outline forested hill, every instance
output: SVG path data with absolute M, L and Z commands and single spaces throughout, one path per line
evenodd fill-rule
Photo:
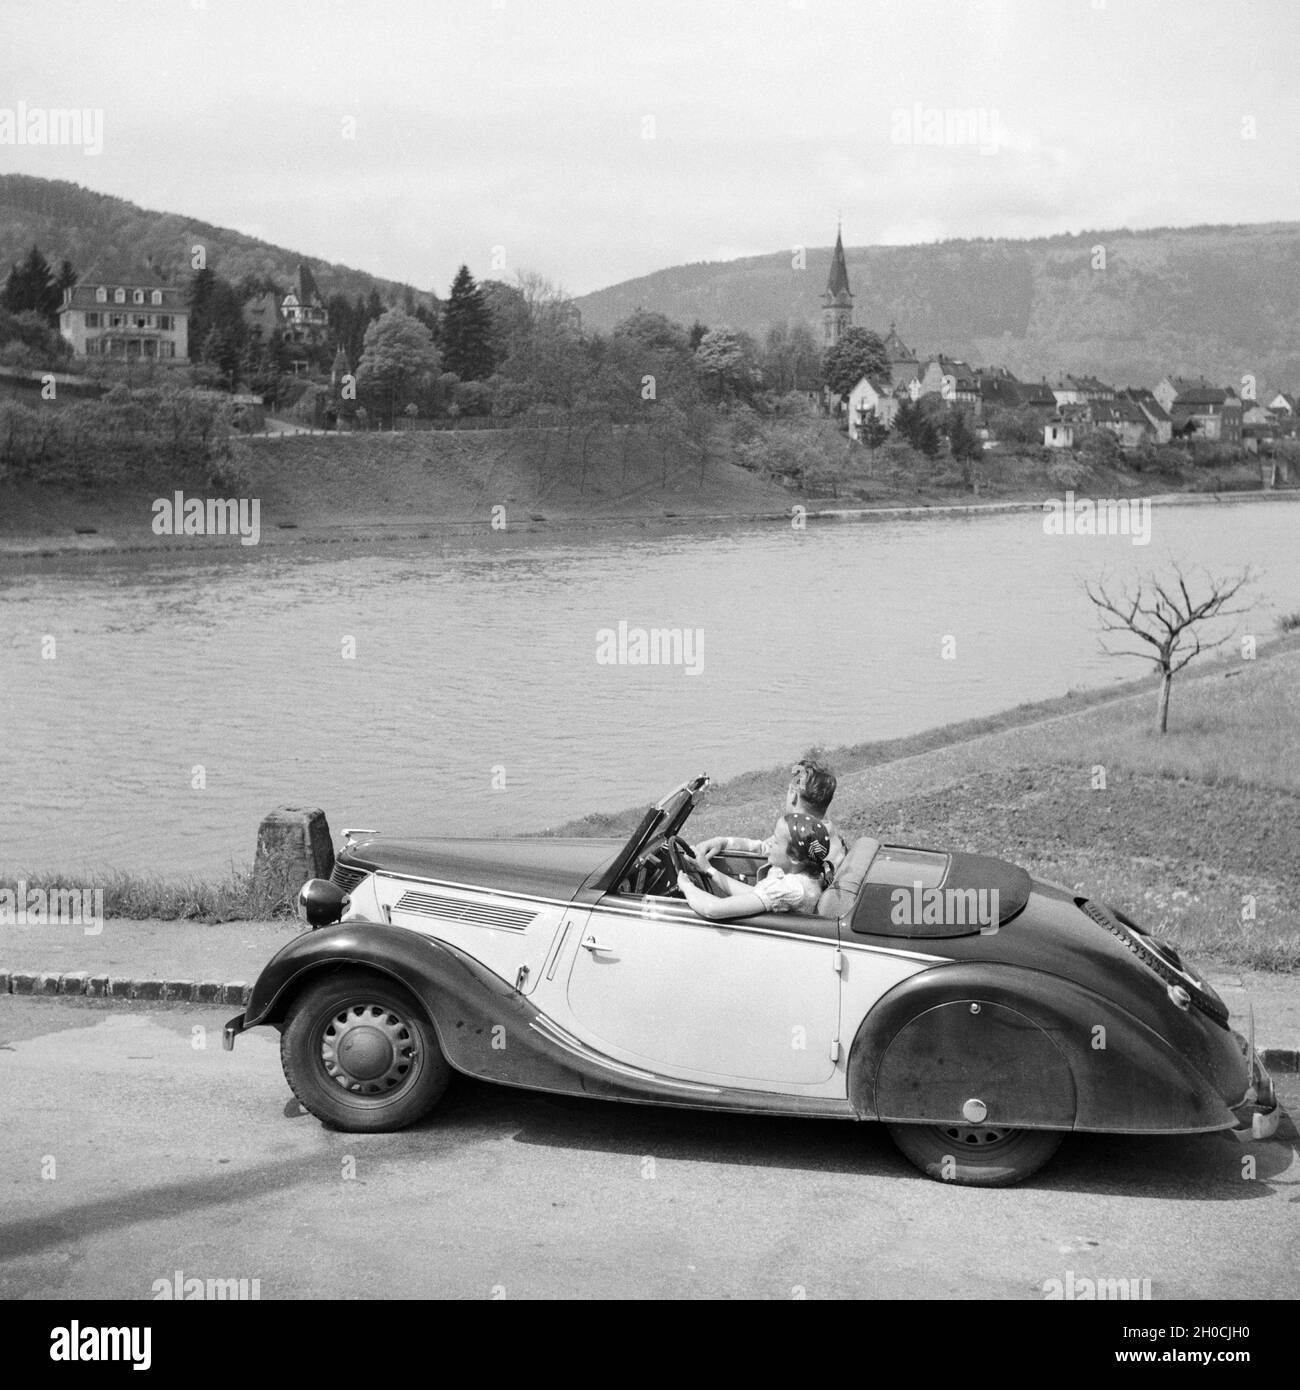
M 285 287 L 296 284 L 298 263 L 308 261 L 323 295 L 368 296 L 373 287 L 385 302 L 400 300 L 405 286 L 348 267 L 318 261 L 310 252 L 285 249 L 231 230 L 180 215 L 147 210 L 120 198 L 93 192 L 73 183 L 13 174 L 0 175 L 0 277 L 36 243 L 55 268 L 66 257 L 80 274 L 91 271 L 96 263 L 117 268 L 142 266 L 148 260 L 171 281 L 185 280 L 191 274 L 190 248 L 197 243 L 206 247 L 208 264 L 233 285 L 245 276 L 270 277 Z M 428 302 L 430 296 L 416 294 L 419 301 Z
M 1107 381 L 1153 383 L 1168 370 L 1205 374 L 1226 382 L 1252 371 L 1276 387 L 1292 390 L 1300 383 L 1300 223 L 1081 233 L 1026 241 L 955 241 L 925 245 L 845 248 L 857 324 L 883 332 L 896 320 L 899 334 L 921 357 L 939 351 L 982 365 L 1003 365 L 1025 378 L 1092 373 Z M 606 330 L 638 307 L 663 312 L 678 321 L 761 331 L 770 323 L 794 318 L 818 323 L 832 248 L 809 249 L 804 270 L 795 268 L 791 251 L 733 261 L 681 265 L 578 298 L 585 327 Z

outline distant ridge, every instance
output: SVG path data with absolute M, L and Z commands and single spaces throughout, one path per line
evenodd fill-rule
M 855 298 L 854 323 L 884 333 L 894 321 L 903 340 L 923 357 L 940 349 L 977 365 L 1002 365 L 1027 378 L 1092 373 L 1109 382 L 1152 384 L 1170 370 L 1236 382 L 1250 372 L 1277 390 L 1300 386 L 1300 223 L 1079 232 L 1028 240 L 959 240 L 915 246 L 845 247 L 850 284 Z M 790 250 L 728 262 L 705 262 L 672 267 L 582 296 L 577 301 L 586 327 L 605 331 L 639 307 L 662 312 L 682 323 L 726 324 L 760 334 L 772 322 L 799 318 L 820 329 L 821 301 L 831 261 L 830 245 L 807 250 L 805 269 L 793 269 Z M 1095 246 L 1105 249 L 1105 268 L 1096 269 Z
M 197 243 L 206 247 L 208 265 L 224 278 L 236 283 L 246 275 L 272 276 L 286 288 L 297 283 L 298 262 L 310 261 L 324 297 L 340 292 L 351 299 L 375 289 L 385 303 L 400 299 L 407 286 L 342 265 L 334 264 L 193 218 L 144 209 L 124 199 L 92 191 L 70 182 L 10 174 L 0 176 L 0 280 L 35 241 L 55 267 L 66 256 L 81 276 L 98 266 L 115 268 L 152 266 L 168 283 L 184 281 L 191 275 L 190 248 Z M 433 295 L 414 290 L 417 302 L 430 303 Z

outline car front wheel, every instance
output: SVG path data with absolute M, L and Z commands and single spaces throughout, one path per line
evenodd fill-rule
M 935 1125 L 892 1123 L 887 1126 L 894 1143 L 911 1162 L 933 1179 L 960 1184 L 987 1187 L 1012 1185 L 1032 1175 L 1052 1157 L 1065 1135 L 1058 1131 L 1003 1128 L 989 1125 Z
M 362 970 L 338 973 L 308 987 L 293 1003 L 281 1035 L 281 1058 L 285 1076 L 302 1106 L 330 1127 L 354 1133 L 398 1130 L 420 1118 L 440 1099 L 450 1081 L 450 1068 L 441 1051 L 431 1023 L 413 996 L 401 985 Z

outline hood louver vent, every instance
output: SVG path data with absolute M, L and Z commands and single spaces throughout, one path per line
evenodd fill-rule
M 500 906 L 488 903 L 461 900 L 431 893 L 412 890 L 404 893 L 394 906 L 394 911 L 403 911 L 437 919 L 468 922 L 515 931 L 523 931 L 533 922 L 538 914 L 531 911 Z

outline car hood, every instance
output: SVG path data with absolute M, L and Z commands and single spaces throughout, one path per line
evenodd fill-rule
M 376 837 L 355 843 L 339 853 L 337 862 L 352 868 L 568 901 L 613 861 L 626 842 L 622 839 L 567 839 L 543 837 L 497 838 L 423 838 L 403 839 Z

